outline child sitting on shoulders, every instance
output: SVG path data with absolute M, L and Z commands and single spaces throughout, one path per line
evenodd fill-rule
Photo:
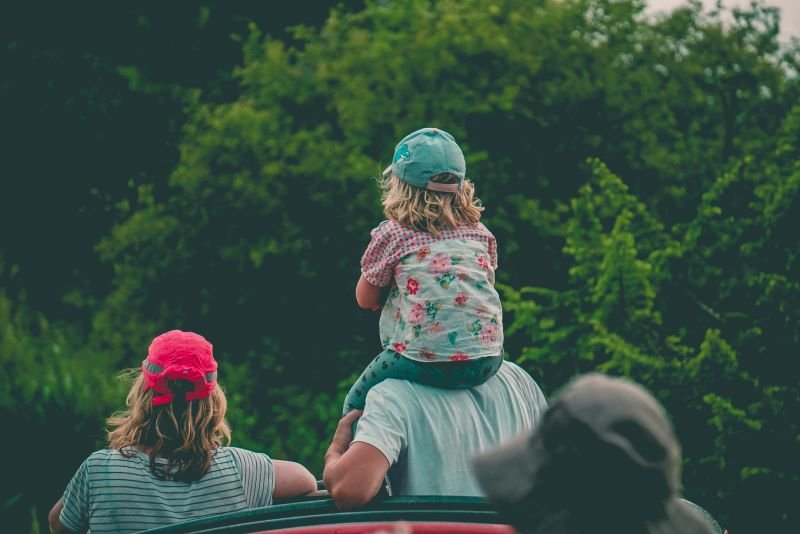
M 384 350 L 371 362 L 350 390 L 345 401 L 344 413 L 364 407 L 366 395 L 370 388 L 387 378 L 398 378 L 442 388 L 473 387 L 486 381 L 499 369 L 503 359 L 502 309 L 499 296 L 494 286 L 497 257 L 496 239 L 480 221 L 483 208 L 474 194 L 474 186 L 465 176 L 465 161 L 462 151 L 449 133 L 435 128 L 425 128 L 407 135 L 396 147 L 392 164 L 384 172 L 381 182 L 384 212 L 388 219 L 371 231 L 371 240 L 361 260 L 361 276 L 356 287 L 356 300 L 362 308 L 378 311 L 383 288 L 391 286 L 381 314 L 379 330 Z

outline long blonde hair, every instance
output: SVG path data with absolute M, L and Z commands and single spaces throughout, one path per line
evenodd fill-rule
M 181 481 L 192 481 L 200 479 L 209 469 L 214 448 L 230 443 L 231 433 L 225 418 L 227 403 L 225 395 L 219 385 L 215 386 L 209 397 L 188 401 L 184 400 L 185 392 L 193 390 L 193 384 L 184 380 L 169 381 L 170 388 L 176 395 L 171 403 L 153 406 L 153 390 L 145 388 L 145 378 L 139 373 L 126 399 L 127 410 L 113 414 L 107 421 L 108 429 L 107 436 L 109 447 L 118 450 L 126 456 L 134 456 L 133 448 L 142 447 L 148 450 L 151 472 L 159 478 Z M 166 464 L 156 462 L 159 457 L 166 459 Z
M 474 185 L 468 180 L 464 179 L 461 189 L 456 193 L 432 191 L 408 184 L 392 173 L 388 173 L 379 180 L 382 191 L 382 201 L 386 217 L 408 227 L 436 235 L 442 230 L 455 229 L 464 224 L 476 224 L 480 221 L 481 213 L 484 209 L 480 200 L 474 196 Z M 447 172 L 431 177 L 430 181 L 441 183 L 457 183 L 458 177 Z

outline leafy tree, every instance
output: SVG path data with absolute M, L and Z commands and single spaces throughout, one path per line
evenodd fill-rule
M 55 419 L 62 435 L 82 435 L 61 457 L 48 490 L 25 489 L 2 497 L 5 507 L 28 521 L 32 505 L 39 520 L 99 435 L 101 419 L 119 404 L 122 386 L 111 378 L 117 369 L 137 366 L 150 338 L 171 327 L 200 331 L 215 344 L 237 444 L 304 461 L 317 472 L 347 384 L 378 348 L 375 316 L 355 309 L 352 292 L 369 229 L 381 219 L 375 177 L 384 166 L 398 137 L 423 125 L 437 124 L 453 132 L 467 153 L 469 173 L 487 207 L 486 222 L 498 237 L 507 313 L 507 349 L 551 392 L 577 373 L 593 369 L 630 376 L 649 385 L 671 411 L 685 448 L 687 494 L 734 525 L 782 528 L 797 521 L 788 500 L 797 490 L 797 365 L 797 244 L 790 221 L 797 219 L 798 129 L 798 49 L 777 47 L 777 12 L 757 3 L 723 26 L 721 13 L 703 13 L 697 1 L 657 21 L 645 19 L 641 0 L 393 0 L 347 3 L 333 10 L 309 13 L 309 25 L 288 27 L 301 19 L 203 1 L 194 12 L 178 8 L 105 9 L 106 24 L 98 25 L 70 7 L 53 13 L 69 23 L 45 25 L 29 36 L 21 24 L 2 51 L 11 60 L 9 82 L 1 87 L 5 126 L 17 132 L 8 176 L 40 178 L 0 185 L 0 229 L 53 218 L 58 220 L 1 240 L 0 347 L 4 348 L 0 400 L 12 421 L 28 419 L 30 436 L 48 436 Z M 62 169 L 72 178 L 41 197 L 43 176 L 56 176 Z M 38 89 L 30 92 L 22 76 L 34 66 Z M 745 518 L 755 505 L 765 513 Z M 86 39 L 68 40 L 72 30 Z
M 686 224 L 664 225 L 603 165 L 595 162 L 593 178 L 572 202 L 563 252 L 570 259 L 569 280 L 565 288 L 506 288 L 506 310 L 513 318 L 509 331 L 526 337 L 531 344 L 520 353 L 520 360 L 547 384 L 562 384 L 571 375 L 595 369 L 630 376 L 648 385 L 669 408 L 685 449 L 684 483 L 688 496 L 704 503 L 742 530 L 790 531 L 799 521 L 784 495 L 796 494 L 800 485 L 796 460 L 800 441 L 796 417 L 800 368 L 795 357 L 800 333 L 797 306 L 799 296 L 797 239 L 789 229 L 800 208 L 800 160 L 796 152 L 800 107 L 795 107 L 786 119 L 769 158 L 756 164 L 750 158 L 717 179 L 701 200 L 694 218 Z
M 118 370 L 110 365 L 103 353 L 84 346 L 81 330 L 70 324 L 52 323 L 40 314 L 31 312 L 23 295 L 12 298 L 0 288 L 0 424 L 8 431 L 0 450 L 9 461 L 0 494 L 0 507 L 6 527 L 15 531 L 32 522 L 31 531 L 37 523 L 47 524 L 45 515 L 78 465 L 74 458 L 94 448 L 101 442 L 102 428 L 99 424 L 114 406 L 121 407 L 125 391 L 114 378 Z M 38 475 L 33 477 L 32 465 Z
M 136 199 L 135 184 L 153 184 L 160 189 L 179 158 L 177 147 L 186 116 L 184 110 L 192 89 L 201 89 L 207 101 L 221 101 L 236 98 L 236 85 L 232 80 L 232 69 L 242 61 L 242 39 L 252 21 L 276 37 L 289 38 L 286 28 L 300 22 L 311 25 L 322 23 L 331 7 L 325 3 L 289 3 L 277 10 L 266 4 L 241 5 L 204 0 L 191 6 L 146 4 L 122 6 L 101 2 L 84 2 L 80 4 L 5 2 L 0 7 L 0 54 L 4 76 L 0 91 L 0 129 L 4 138 L 3 179 L 0 183 L 0 256 L 19 269 L 16 278 L 2 281 L 12 289 L 24 289 L 32 306 L 50 316 L 89 324 L 95 300 L 109 291 L 111 273 L 92 250 L 118 219 L 112 204 L 122 199 Z M 363 4 L 360 0 L 342 0 L 342 9 L 357 9 Z

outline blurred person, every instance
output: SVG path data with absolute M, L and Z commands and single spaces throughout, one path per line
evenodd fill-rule
M 714 534 L 726 534 L 728 533 L 727 529 L 723 529 L 713 516 L 706 509 L 695 503 L 684 498 L 680 500 L 693 508 L 701 514 L 708 522 L 712 527 Z
M 369 389 L 387 378 L 398 378 L 443 388 L 463 388 L 481 384 L 497 372 L 503 360 L 503 332 L 501 302 L 494 285 L 498 263 L 496 238 L 480 221 L 483 209 L 472 182 L 465 178 L 466 167 L 463 153 L 451 134 L 436 128 L 424 128 L 409 134 L 397 144 L 391 164 L 383 173 L 381 184 L 384 213 L 388 219 L 371 231 L 371 239 L 361 260 L 361 275 L 356 288 L 356 302 L 364 309 L 380 310 L 383 290 L 389 291 L 380 318 L 379 329 L 383 350 L 367 367 L 349 391 L 343 407 L 343 415 L 354 409 L 362 409 Z
M 323 479 L 337 508 L 348 509 L 366 504 L 380 492 L 387 477 L 391 495 L 428 495 L 483 496 L 482 492 L 470 470 L 469 461 L 472 456 L 535 426 L 546 408 L 545 398 L 535 381 L 523 370 L 511 362 L 503 362 L 500 368 L 489 380 L 477 386 L 460 389 L 442 389 L 400 379 L 387 379 L 373 387 L 368 394 L 364 411 L 352 410 L 340 420 L 325 457 Z M 357 419 L 358 425 L 353 438 L 352 425 Z
M 108 448 L 94 452 L 83 462 L 49 515 L 50 532 L 134 532 L 200 517 L 270 505 L 273 499 L 299 495 L 316 490 L 316 479 L 305 467 L 293 462 L 273 460 L 264 454 L 227 446 L 232 435 L 225 419 L 226 397 L 217 381 L 217 366 L 211 344 L 197 333 L 172 330 L 155 338 L 127 397 L 127 409 L 108 418 Z
M 475 474 L 489 501 L 497 507 L 502 516 L 522 532 L 537 534 L 713 534 L 712 524 L 679 497 L 681 458 L 680 447 L 666 414 L 660 404 L 642 387 L 630 381 L 597 374 L 590 374 L 570 382 L 552 403 L 539 426 L 490 451 L 477 456 L 473 462 Z

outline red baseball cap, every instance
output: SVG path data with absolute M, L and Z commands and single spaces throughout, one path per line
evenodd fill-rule
M 218 365 L 213 356 L 213 346 L 201 335 L 191 332 L 173 330 L 157 336 L 150 344 L 147 357 L 142 363 L 142 372 L 146 382 L 146 389 L 152 389 L 159 394 L 153 397 L 153 405 L 169 404 L 174 398 L 174 394 L 169 388 L 169 380 L 183 379 L 194 383 L 195 389 L 186 393 L 185 400 L 193 400 L 208 397 L 216 385 Z

